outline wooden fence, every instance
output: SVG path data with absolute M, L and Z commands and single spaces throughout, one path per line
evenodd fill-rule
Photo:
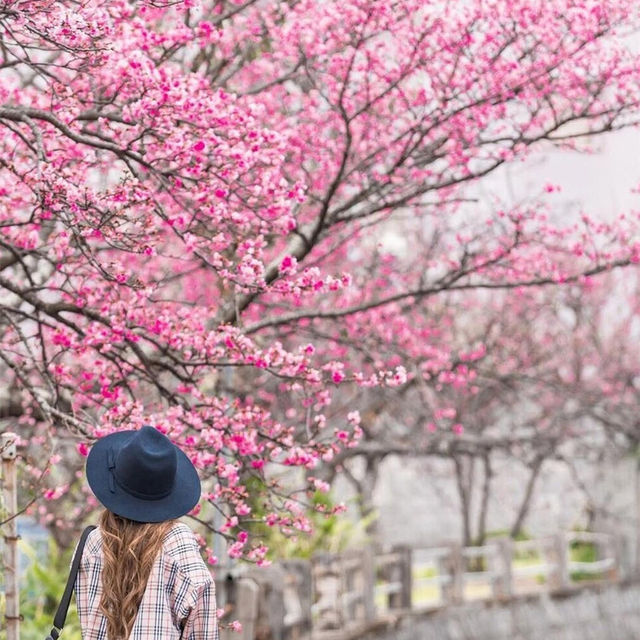
M 482 546 L 464 547 L 455 544 L 439 547 L 397 547 L 389 550 L 369 548 L 336 555 L 319 553 L 309 561 L 290 560 L 265 569 L 244 569 L 231 572 L 219 571 L 216 579 L 219 606 L 226 611 L 225 620 L 239 619 L 243 626 L 242 636 L 223 631 L 222 636 L 239 640 L 349 640 L 403 618 L 473 602 L 506 602 L 535 593 L 562 593 L 585 585 L 615 583 L 624 577 L 621 540 L 616 536 L 602 533 L 568 532 L 545 538 L 517 542 L 506 538 L 495 539 Z M 5 520 L 3 531 L 7 640 L 17 640 L 19 636 L 17 543 L 16 519 L 15 433 L 0 437 L 0 463 L 3 487 L 1 511 Z M 574 552 L 580 549 L 590 551 L 581 557 Z
M 623 577 L 620 540 L 615 536 L 602 533 L 568 532 L 549 537 L 524 541 L 495 539 L 482 546 L 464 548 L 455 544 L 439 547 L 398 547 L 387 550 L 368 548 L 337 555 L 319 554 L 310 561 L 289 561 L 264 569 L 249 569 L 217 576 L 219 605 L 229 609 L 226 619 L 239 619 L 243 626 L 243 640 L 285 640 L 311 637 L 326 640 L 355 638 L 404 616 L 411 616 L 472 602 L 501 602 L 532 594 L 561 592 L 597 583 L 615 583 Z M 578 557 L 580 549 L 588 559 Z

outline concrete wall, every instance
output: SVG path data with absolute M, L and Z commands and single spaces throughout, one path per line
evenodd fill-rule
M 469 605 L 437 614 L 427 619 L 415 619 L 405 621 L 402 628 L 374 636 L 378 640 L 636 640 L 640 635 L 640 584 L 622 586 L 614 586 L 599 590 L 582 592 L 576 595 L 535 598 L 503 605 L 483 606 Z

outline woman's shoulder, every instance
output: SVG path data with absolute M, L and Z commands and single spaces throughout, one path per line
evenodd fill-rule
M 192 580 L 197 583 L 211 580 L 210 574 L 202 557 L 197 537 L 193 530 L 186 524 L 182 522 L 176 522 L 169 530 L 164 538 L 163 549 L 165 554 L 178 566 L 182 573 L 188 574 Z
M 185 523 L 177 520 L 167 531 L 163 539 L 163 548 L 167 551 L 177 551 L 191 549 L 199 549 L 199 545 L 195 532 Z M 98 526 L 91 531 L 87 538 L 85 546 L 86 553 L 90 553 L 98 551 L 101 546 L 102 540 L 101 528 Z
M 163 548 L 166 553 L 173 557 L 184 557 L 196 555 L 200 558 L 200 546 L 195 533 L 188 525 L 183 522 L 177 521 L 173 525 L 167 532 L 163 541 Z
M 199 547 L 195 532 L 185 523 L 181 521 L 176 521 L 167 531 L 164 538 L 164 545 L 165 549 L 170 549 L 175 547 L 179 548 L 183 545 Z
M 88 535 L 86 539 L 85 546 L 83 553 L 83 556 L 92 555 L 98 552 L 100 549 L 102 541 L 100 529 L 97 525 Z

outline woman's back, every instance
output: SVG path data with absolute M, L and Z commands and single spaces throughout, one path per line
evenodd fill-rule
M 178 640 L 217 640 L 218 635 L 216 619 L 215 586 L 209 570 L 203 560 L 194 534 L 187 524 L 175 521 L 164 534 L 159 549 L 151 567 L 130 633 L 126 639 L 112 638 L 107 635 L 107 617 L 100 606 L 103 595 L 103 577 L 106 555 L 110 554 L 103 540 L 104 529 L 100 527 L 91 532 L 87 540 L 76 585 L 77 608 L 84 640 Z

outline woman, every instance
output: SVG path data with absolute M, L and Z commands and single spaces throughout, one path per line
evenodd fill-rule
M 138 430 L 118 432 L 97 440 L 87 459 L 86 472 L 89 486 L 104 507 L 97 528 L 89 534 L 83 553 L 76 584 L 77 609 L 84 640 L 218 640 L 218 631 L 214 582 L 200 554 L 198 543 L 190 527 L 176 520 L 191 510 L 200 499 L 200 483 L 196 470 L 187 456 L 165 436 L 153 427 L 145 426 Z

